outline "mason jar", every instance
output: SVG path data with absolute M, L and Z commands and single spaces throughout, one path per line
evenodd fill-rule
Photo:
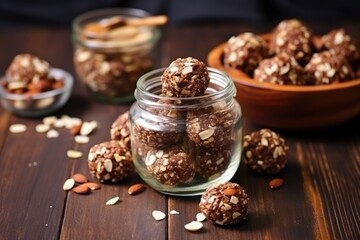
M 90 26 L 116 17 L 133 18 L 140 18 L 148 16 L 150 14 L 140 9 L 124 8 L 110 8 L 91 11 L 78 16 L 73 22 L 72 28 L 73 32 L 72 36 L 74 48 L 74 54 L 73 59 L 75 71 L 77 76 L 85 85 L 94 98 L 101 101 L 111 103 L 122 103 L 129 102 L 134 100 L 134 91 L 136 87 L 136 81 L 145 73 L 153 69 L 154 63 L 154 54 L 153 49 L 160 37 L 160 31 L 159 27 L 153 26 L 141 26 L 115 25 L 108 29 L 104 32 L 91 30 Z
M 147 73 L 138 80 L 135 95 L 136 100 L 132 105 L 129 112 L 129 123 L 131 134 L 132 151 L 134 164 L 140 177 L 150 186 L 156 190 L 165 194 L 185 196 L 200 195 L 212 184 L 229 181 L 235 174 L 240 164 L 242 145 L 242 114 L 240 106 L 235 99 L 236 91 L 233 81 L 224 73 L 213 68 L 208 68 L 210 83 L 204 96 L 186 97 L 168 97 L 161 95 L 162 82 L 161 77 L 165 69 L 158 69 Z

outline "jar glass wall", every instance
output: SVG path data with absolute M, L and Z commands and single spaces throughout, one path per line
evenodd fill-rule
M 225 74 L 213 68 L 208 68 L 210 79 L 210 83 L 204 96 L 180 98 L 161 96 L 161 75 L 165 69 L 158 69 L 145 74 L 138 80 L 135 95 L 136 100 L 131 107 L 129 117 L 133 158 L 135 166 L 141 178 L 154 189 L 165 194 L 188 196 L 202 194 L 209 185 L 213 184 L 228 181 L 233 177 L 239 166 L 242 146 L 242 120 L 241 108 L 234 98 L 236 91 L 232 80 Z
M 89 26 L 94 23 L 97 24 L 102 21 L 114 17 L 121 16 L 127 18 L 140 18 L 149 16 L 148 12 L 139 9 L 114 8 L 110 9 L 101 9 L 85 13 L 77 17 L 73 23 L 74 65 L 77 76 L 85 85 L 93 97 L 99 100 L 112 103 L 121 103 L 135 100 L 133 94 L 136 87 L 136 81 L 145 73 L 153 69 L 154 63 L 153 49 L 160 36 L 160 28 L 153 26 L 117 26 L 105 32 L 93 32 L 89 31 Z

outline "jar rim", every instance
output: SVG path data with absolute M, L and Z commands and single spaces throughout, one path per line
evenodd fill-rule
M 134 50 L 138 50 L 143 47 L 151 47 L 157 42 L 161 35 L 160 28 L 156 26 L 144 26 L 140 27 L 142 31 L 151 33 L 152 36 L 143 40 L 144 41 L 139 41 L 129 46 L 124 47 L 114 44 L 110 44 L 105 41 L 97 41 L 90 39 L 82 39 L 82 26 L 87 23 L 108 17 L 116 16 L 143 17 L 150 16 L 151 14 L 141 9 L 133 8 L 104 8 L 86 12 L 81 14 L 74 19 L 72 23 L 73 37 L 74 42 L 88 48 L 101 49 L 105 50 L 109 50 L 113 49 L 119 51 L 120 49 L 128 52 Z
M 232 98 L 234 98 L 236 94 L 236 89 L 233 81 L 228 74 L 215 68 L 207 67 L 209 73 L 210 79 L 210 84 L 208 88 L 212 85 L 216 84 L 222 86 L 219 90 L 210 92 L 206 92 L 206 95 L 199 96 L 185 97 L 178 97 L 164 96 L 148 91 L 153 88 L 157 88 L 161 87 L 161 76 L 166 68 L 161 68 L 153 70 L 141 76 L 137 82 L 137 86 L 134 94 L 137 101 L 141 101 L 148 104 L 160 106 L 165 104 L 168 102 L 174 102 L 179 101 L 181 102 L 180 106 L 174 106 L 177 107 L 185 106 L 187 107 L 196 103 L 202 103 L 206 102 L 210 104 L 217 101 L 222 98 L 230 96 Z

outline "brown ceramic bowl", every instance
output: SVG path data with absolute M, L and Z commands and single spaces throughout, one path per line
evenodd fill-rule
M 207 60 L 209 66 L 225 72 L 233 79 L 237 89 L 237 93 L 236 97 L 242 108 L 243 114 L 254 122 L 265 127 L 289 130 L 313 130 L 327 128 L 344 122 L 354 117 L 360 113 L 360 79 L 355 79 L 347 82 L 318 86 L 288 86 L 257 82 L 241 71 L 224 67 L 222 62 L 223 50 L 226 43 L 222 43 L 211 50 L 208 55 Z

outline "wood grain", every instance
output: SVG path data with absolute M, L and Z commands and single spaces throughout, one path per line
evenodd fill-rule
M 63 182 L 74 173 L 81 172 L 94 182 L 87 168 L 87 152 L 92 145 L 110 139 L 110 126 L 118 115 L 129 109 L 130 105 L 107 105 L 96 102 L 89 98 L 85 89 L 80 82 L 76 81 L 73 93 L 68 104 L 54 115 L 59 116 L 66 114 L 88 121 L 97 120 L 100 126 L 90 136 L 90 143 L 85 145 L 76 145 L 67 129 L 59 129 L 60 137 L 56 139 L 47 139 L 44 135 L 34 132 L 35 125 L 41 122 L 41 118 L 21 118 L 13 115 L 0 108 L 0 239 L 185 239 L 360 239 L 360 181 L 360 115 L 343 124 L 323 131 L 305 132 L 296 132 L 278 131 L 286 140 L 290 148 L 287 166 L 284 172 L 273 176 L 264 176 L 253 173 L 242 163 L 232 181 L 236 182 L 243 186 L 250 198 L 248 218 L 239 225 L 228 227 L 220 227 L 208 221 L 204 221 L 204 228 L 198 232 L 189 232 L 183 226 L 194 219 L 199 210 L 198 204 L 201 196 L 187 197 L 176 197 L 163 195 L 148 187 L 140 195 L 130 196 L 127 192 L 127 188 L 134 183 L 144 182 L 136 175 L 118 184 L 102 184 L 102 188 L 87 195 L 80 195 L 62 190 Z M 156 52 L 158 67 L 164 67 L 177 57 L 193 56 L 201 60 L 205 60 L 209 50 L 229 37 L 243 31 L 251 31 L 259 33 L 269 31 L 272 26 L 255 26 L 244 24 L 199 24 L 201 25 L 164 26 L 162 38 Z M 13 56 L 22 52 L 26 52 L 38 55 L 57 66 L 68 70 L 73 73 L 70 29 L 23 28 L 8 30 L 0 30 L 0 71 L 4 72 Z M 25 123 L 28 127 L 28 131 L 22 134 L 11 134 L 7 128 L 14 123 Z M 280 189 L 272 190 L 267 186 L 272 177 L 281 177 L 286 181 Z M 263 127 L 254 124 L 245 115 L 244 122 L 244 135 Z M 82 158 L 75 160 L 68 159 L 65 152 L 69 149 L 76 149 L 85 153 Z M 166 220 L 156 221 L 151 216 L 152 210 L 161 210 L 167 214 Z M 360 31 L 356 23 L 348 23 L 347 26 L 351 34 L 360 39 Z M 106 206 L 105 201 L 117 195 L 122 200 L 114 206 Z M 315 23 L 314 29 L 325 32 L 333 26 Z M 167 215 L 171 210 L 177 210 L 180 215 Z

